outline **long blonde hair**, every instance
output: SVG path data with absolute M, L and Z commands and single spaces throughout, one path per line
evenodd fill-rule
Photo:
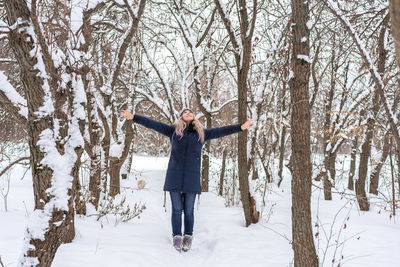
M 174 124 L 173 124 L 175 128 L 176 134 L 182 138 L 184 129 L 186 129 L 188 125 L 182 118 L 183 117 L 179 117 L 179 118 L 175 120 Z M 200 121 L 196 119 L 195 118 L 192 122 L 193 126 L 193 129 L 196 130 L 199 136 L 199 141 L 204 142 L 204 128 Z

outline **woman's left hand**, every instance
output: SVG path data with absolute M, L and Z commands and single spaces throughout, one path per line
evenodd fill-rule
M 242 123 L 241 128 L 243 131 L 251 127 L 253 122 L 253 119 L 251 119 L 247 120 L 243 125 Z

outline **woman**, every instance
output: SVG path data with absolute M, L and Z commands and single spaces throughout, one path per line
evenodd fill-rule
M 188 251 L 191 247 L 193 236 L 194 214 L 194 206 L 196 194 L 201 194 L 200 176 L 201 154 L 202 147 L 206 141 L 242 131 L 248 129 L 251 125 L 253 119 L 250 119 L 243 124 L 238 124 L 209 129 L 204 129 L 202 125 L 195 117 L 192 110 L 188 108 L 184 108 L 180 113 L 179 118 L 175 121 L 173 126 L 165 124 L 137 114 L 133 115 L 127 110 L 122 110 L 120 115 L 124 118 L 140 124 L 146 127 L 154 130 L 168 137 L 171 143 L 171 152 L 168 165 L 164 187 L 164 191 L 169 191 L 172 205 L 172 211 L 171 220 L 172 226 L 173 246 L 179 251 Z M 182 210 L 184 213 L 184 227 L 183 238 L 181 229 L 182 223 Z

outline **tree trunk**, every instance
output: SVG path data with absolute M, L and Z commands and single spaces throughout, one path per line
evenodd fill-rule
M 335 179 L 335 171 L 331 169 L 334 168 L 334 163 L 335 157 L 332 161 L 332 153 L 333 147 L 336 141 L 331 140 L 332 131 L 331 130 L 332 125 L 331 121 L 332 107 L 335 91 L 336 80 L 336 76 L 338 68 L 338 64 L 336 63 L 335 38 L 333 42 L 332 52 L 330 60 L 331 70 L 331 74 L 330 87 L 329 92 L 325 99 L 325 111 L 324 130 L 323 134 L 324 140 L 324 165 L 326 169 L 323 182 L 324 192 L 324 196 L 325 200 L 332 200 L 332 189 L 333 183 Z M 328 145 L 331 147 L 328 149 Z M 333 166 L 331 165 L 333 161 Z M 334 38 L 336 37 L 334 34 Z
M 384 144 L 382 150 L 382 155 L 379 162 L 377 164 L 373 169 L 371 173 L 370 180 L 370 184 L 369 193 L 373 194 L 378 195 L 378 191 L 379 181 L 380 172 L 389 154 L 389 133 L 386 133 L 384 139 Z
M 356 164 L 356 160 L 358 143 L 358 138 L 359 137 L 355 136 L 352 142 L 351 158 L 349 175 L 348 182 L 348 189 L 353 190 L 354 190 L 354 177 Z
M 111 157 L 109 158 L 110 168 L 109 172 L 110 178 L 110 183 L 109 194 L 110 196 L 114 196 L 120 193 L 120 171 L 122 164 L 121 166 L 120 160 L 116 157 Z
M 120 157 L 109 157 L 109 162 L 110 166 L 109 170 L 110 180 L 110 187 L 109 192 L 110 196 L 114 196 L 120 193 L 120 174 L 121 168 L 126 160 L 128 156 L 130 149 L 131 144 L 133 137 L 133 135 L 132 120 L 127 120 L 123 126 L 122 129 L 127 131 L 126 132 L 124 142 L 124 147 Z
M 278 187 L 280 187 L 281 183 L 283 180 L 283 167 L 285 148 L 285 144 L 286 130 L 286 126 L 283 126 L 282 129 L 280 143 L 279 152 L 280 150 L 279 161 L 279 166 L 278 177 L 279 175 Z
M 398 188 L 399 189 L 398 192 L 399 196 L 398 197 L 400 201 L 400 150 L 397 150 L 396 148 L 395 154 L 396 152 L 396 156 L 398 167 L 397 171 L 398 170 L 397 176 Z
M 326 169 L 323 176 L 324 180 L 323 179 L 324 189 L 324 199 L 327 200 L 332 200 L 332 193 L 331 189 L 333 185 L 332 183 L 335 179 L 336 170 L 335 169 L 335 164 L 336 156 L 335 154 L 328 151 L 325 156 L 324 160 L 324 164 Z
M 204 152 L 202 155 L 202 163 L 201 161 L 202 167 L 201 177 L 202 181 L 201 186 L 201 191 L 204 192 L 208 192 L 209 190 L 209 173 L 210 157 L 209 159 L 211 144 L 211 140 L 204 145 Z M 206 126 L 207 128 L 211 128 L 211 115 L 207 113 L 206 118 Z
M 79 172 L 81 164 L 81 160 L 77 160 L 74 166 L 72 171 L 73 175 L 73 187 L 75 203 L 75 212 L 78 214 L 85 215 L 86 213 L 86 204 L 83 198 L 81 190 L 81 186 L 79 178 Z M 78 159 L 80 159 L 83 152 L 83 148 L 75 149 L 78 156 Z
M 374 120 L 372 118 L 368 118 L 368 123 L 366 135 L 365 140 L 362 146 L 361 151 L 360 158 L 359 171 L 358 178 L 355 184 L 356 194 L 357 200 L 361 211 L 369 211 L 369 203 L 366 195 L 365 188 L 365 184 L 368 166 L 368 161 L 370 154 L 370 144 L 372 137 L 372 128 L 374 124 Z
M 395 45 L 396 55 L 399 66 L 400 66 L 400 0 L 389 0 L 389 10 L 391 22 L 392 34 L 394 41 Z
M 131 174 L 131 169 L 133 161 L 134 148 L 133 141 L 130 147 L 127 160 L 126 160 L 124 165 L 125 171 L 124 169 L 124 174 L 122 174 L 122 179 L 128 179 L 130 172 Z
M 309 9 L 308 2 L 301 0 L 291 0 L 292 14 L 292 42 L 293 46 L 291 67 L 294 74 L 289 83 L 291 95 L 292 114 L 291 115 L 291 132 L 293 169 L 292 176 L 292 245 L 294 252 L 294 267 L 318 267 L 318 259 L 316 254 L 311 223 L 311 210 L 310 206 L 311 198 L 311 182 L 312 178 L 311 173 L 310 128 L 309 86 L 310 67 L 310 63 L 297 57 L 300 55 L 309 56 L 309 41 L 310 31 L 305 24 L 309 21 Z M 307 42 L 300 42 L 305 37 Z
M 70 88 L 59 88 L 58 74 L 54 67 L 52 60 L 49 56 L 47 44 L 38 25 L 36 10 L 36 3 L 32 2 L 32 10 L 30 11 L 25 1 L 21 0 L 7 1 L 4 4 L 9 25 L 16 25 L 9 32 L 8 36 L 10 45 L 21 68 L 21 80 L 23 85 L 28 106 L 28 142 L 30 150 L 30 159 L 32 174 L 35 210 L 30 216 L 37 217 L 34 223 L 38 224 L 39 217 L 42 221 L 40 226 L 34 224 L 36 235 L 33 234 L 29 224 L 26 232 L 23 256 L 20 260 L 19 265 L 31 265 L 50 266 L 57 250 L 62 242 L 71 242 L 75 235 L 74 224 L 74 207 L 73 203 L 75 190 L 75 186 L 60 188 L 51 187 L 56 174 L 60 180 L 68 176 L 72 176 L 76 183 L 78 177 L 80 161 L 80 149 L 75 150 L 76 158 L 74 162 L 67 162 L 66 164 L 74 163 L 71 173 L 55 173 L 50 164 L 43 161 L 47 155 L 47 162 L 49 156 L 48 151 L 43 151 L 42 146 L 48 149 L 54 148 L 59 155 L 65 155 L 66 149 L 65 145 L 69 132 L 69 112 L 72 108 L 68 105 L 73 101 Z M 67 191 L 67 207 L 60 208 L 54 203 L 61 199 L 47 189 L 61 189 Z M 46 93 L 54 108 L 54 114 L 50 111 L 39 111 L 44 105 Z M 37 67 L 38 57 L 42 58 L 46 73 L 40 73 Z M 54 133 L 58 134 L 57 139 L 52 136 L 47 136 L 45 142 L 54 141 L 54 145 L 46 143 L 41 145 L 43 141 L 43 134 L 50 135 Z M 31 51 L 37 51 L 40 45 L 41 54 L 32 54 Z M 41 231 L 43 234 L 43 238 L 36 237 Z M 47 74 L 51 76 L 45 80 L 42 76 Z M 54 116 L 58 123 L 58 128 L 54 124 Z M 44 82 L 48 82 L 47 92 Z M 39 230 L 41 226 L 46 230 Z M 32 40 L 38 40 L 37 44 Z M 18 19 L 21 23 L 16 23 Z
M 222 196 L 223 194 L 223 190 L 224 180 L 226 165 L 227 149 L 224 149 L 223 153 L 222 164 L 220 177 L 219 188 L 219 196 Z

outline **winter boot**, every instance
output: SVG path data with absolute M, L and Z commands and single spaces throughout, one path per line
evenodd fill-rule
M 182 240 L 182 236 L 180 235 L 177 235 L 173 236 L 173 244 L 174 248 L 180 252 L 181 252 L 182 248 L 182 244 L 183 244 Z
M 191 248 L 193 237 L 194 236 L 185 234 L 183 238 L 183 243 L 182 250 L 186 252 L 187 251 Z

